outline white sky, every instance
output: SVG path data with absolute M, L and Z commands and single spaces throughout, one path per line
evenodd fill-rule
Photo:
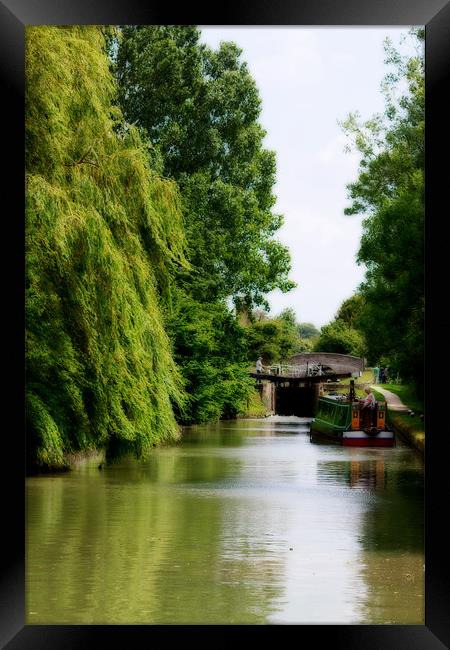
M 277 160 L 276 211 L 284 215 L 285 223 L 276 237 L 290 248 L 292 263 L 290 278 L 299 284 L 297 288 L 286 294 L 276 291 L 268 295 L 273 316 L 288 306 L 294 308 L 300 322 L 311 322 L 320 327 L 332 320 L 342 301 L 351 296 L 364 277 L 364 267 L 355 264 L 360 241 L 362 216 L 345 216 L 343 210 L 348 204 L 346 184 L 356 179 L 360 155 L 343 151 L 346 139 L 337 122 L 346 118 L 349 112 L 358 111 L 364 120 L 385 109 L 380 84 L 387 70 L 384 60 L 383 41 L 388 35 L 396 45 L 409 28 L 370 27 L 338 28 L 289 27 L 201 27 L 203 41 L 216 49 L 222 40 L 233 41 L 243 50 L 242 56 L 258 86 L 262 102 L 260 122 L 267 132 L 264 146 L 275 151 Z

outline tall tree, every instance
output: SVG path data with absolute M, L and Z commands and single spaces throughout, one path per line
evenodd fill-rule
M 361 122 L 356 115 L 351 115 L 343 125 L 353 144 L 361 155 L 358 179 L 347 187 L 353 204 L 346 210 L 347 214 L 366 214 L 358 260 L 367 266 L 366 276 L 360 291 L 366 302 L 359 321 L 368 345 L 369 361 L 375 362 L 382 356 L 388 357 L 392 371 L 398 371 L 404 379 L 412 380 L 420 387 L 423 381 L 424 251 L 424 89 L 423 30 L 414 29 L 410 33 L 416 44 L 416 54 L 402 56 L 387 39 L 385 47 L 386 63 L 393 68 L 384 79 L 385 110 L 383 115 L 376 115 L 369 121 Z
M 230 314 L 229 301 L 233 299 L 237 310 L 249 313 L 255 304 L 266 305 L 264 294 L 278 287 L 286 292 L 294 285 L 288 279 L 290 263 L 288 250 L 273 237 L 282 223 L 282 217 L 274 212 L 275 155 L 263 147 L 264 131 L 258 121 L 262 104 L 256 85 L 241 57 L 241 51 L 234 43 L 222 43 L 216 51 L 200 43 L 200 30 L 194 26 L 130 26 L 123 28 L 114 59 L 119 88 L 119 100 L 126 119 L 139 127 L 152 143 L 149 155 L 159 161 L 161 173 L 177 182 L 180 189 L 189 258 L 191 270 L 177 273 L 174 311 L 167 319 L 176 359 L 182 371 L 190 397 L 181 420 L 190 422 L 225 416 L 238 411 L 246 401 L 251 387 L 244 378 L 248 372 L 246 350 L 242 346 L 242 334 L 236 318 Z
M 161 312 L 169 300 L 170 277 L 180 265 L 185 265 L 184 252 L 185 244 L 177 189 L 173 181 L 161 179 L 149 165 L 148 152 L 136 129 L 125 125 L 120 111 L 112 105 L 116 87 L 110 69 L 105 45 L 112 31 L 101 27 L 37 27 L 26 28 L 26 292 L 27 390 L 27 450 L 30 466 L 64 467 L 68 452 L 104 448 L 110 456 L 122 449 L 142 454 L 159 441 L 177 439 L 179 432 L 172 406 L 183 402 L 181 375 L 173 359 Z
M 294 286 L 287 276 L 290 268 L 289 251 L 273 237 L 282 223 L 282 216 L 272 212 L 275 200 L 272 190 L 275 180 L 275 155 L 263 147 L 264 131 L 258 121 L 262 104 L 256 85 L 245 63 L 240 61 L 241 51 L 234 43 L 222 43 L 217 52 L 200 43 L 200 29 L 192 26 L 130 26 L 123 29 L 117 55 L 117 77 L 119 81 L 120 102 L 127 120 L 144 129 L 161 155 L 164 175 L 176 179 L 181 189 L 190 259 L 194 270 L 185 281 L 194 297 L 202 301 L 207 294 L 213 300 L 229 297 L 244 300 L 249 308 L 253 304 L 264 304 L 264 293 L 277 288 L 286 291 Z

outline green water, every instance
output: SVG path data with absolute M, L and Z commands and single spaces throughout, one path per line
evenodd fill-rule
M 180 445 L 155 450 L 146 464 L 130 460 L 100 471 L 95 463 L 87 464 L 67 474 L 27 478 L 26 623 L 31 624 L 192 624 L 373 623 L 424 624 L 423 496 L 423 465 L 416 453 L 399 443 L 394 449 L 361 449 L 310 443 L 307 423 L 298 418 L 274 418 L 186 428 Z

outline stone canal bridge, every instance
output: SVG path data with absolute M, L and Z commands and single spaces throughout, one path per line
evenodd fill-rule
M 325 352 L 313 352 L 309 353 L 301 353 L 294 355 L 287 360 L 287 364 L 293 366 L 297 366 L 300 371 L 307 373 L 308 369 L 317 365 L 321 365 L 324 369 L 338 374 L 343 373 L 351 373 L 352 376 L 359 377 L 365 367 L 365 359 L 344 354 Z
M 321 352 L 323 353 L 300 353 L 289 358 L 286 365 L 263 366 L 262 373 L 250 372 L 251 376 L 255 378 L 263 401 L 269 411 L 281 415 L 293 415 L 309 417 L 314 414 L 315 404 L 319 396 L 322 383 L 350 377 L 360 377 L 365 367 L 365 359 L 343 354 Z

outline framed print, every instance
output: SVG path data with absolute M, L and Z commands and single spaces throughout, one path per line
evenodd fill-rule
M 4 220 L 9 232 L 4 238 L 8 255 L 3 256 L 7 303 L 4 355 L 8 359 L 4 411 L 10 417 L 4 431 L 6 481 L 4 490 L 4 569 L 1 576 L 1 646 L 10 649 L 95 648 L 112 640 L 125 648 L 174 640 L 225 644 L 244 634 L 244 642 L 267 640 L 269 643 L 280 633 L 294 634 L 300 643 L 332 644 L 333 647 L 349 649 L 407 648 L 437 650 L 450 646 L 449 589 L 443 568 L 448 564 L 447 536 L 447 472 L 444 464 L 449 450 L 445 419 L 445 343 L 449 316 L 435 317 L 438 310 L 445 314 L 444 228 L 447 225 L 445 201 L 440 201 L 448 191 L 448 166 L 440 162 L 446 159 L 445 143 L 448 141 L 448 104 L 444 100 L 450 58 L 450 5 L 443 0 L 375 3 L 347 0 L 332 4 L 319 0 L 316 3 L 251 4 L 239 7 L 233 3 L 222 8 L 187 6 L 171 11 L 166 7 L 130 0 L 128 3 L 0 1 L 3 103 L 6 113 L 4 122 L 7 147 L 4 151 Z M 238 55 L 232 47 L 219 49 L 219 36 L 212 31 L 251 28 L 253 30 L 290 29 L 425 28 L 425 367 L 423 368 L 427 440 L 424 452 L 424 471 L 419 478 L 409 460 L 400 460 L 396 469 L 402 509 L 421 487 L 424 474 L 424 522 L 420 522 L 420 509 L 405 515 L 405 553 L 392 553 L 390 526 L 398 526 L 403 514 L 392 492 L 381 493 L 391 478 L 382 462 L 356 455 L 346 457 L 344 474 L 342 457 L 326 455 L 317 463 L 316 487 L 326 492 L 330 479 L 337 490 L 341 484 L 353 489 L 350 505 L 358 518 L 365 508 L 357 488 L 370 486 L 374 517 L 363 525 L 384 527 L 379 535 L 367 531 L 364 552 L 375 553 L 379 543 L 387 553 L 372 564 L 374 586 L 387 562 L 398 563 L 392 572 L 392 594 L 384 587 L 365 593 L 357 569 L 350 577 L 341 565 L 352 566 L 349 541 L 341 541 L 347 552 L 339 555 L 341 565 L 324 564 L 333 577 L 333 587 L 316 582 L 320 578 L 305 575 L 306 558 L 294 561 L 295 545 L 283 536 L 283 516 L 287 518 L 295 511 L 294 501 L 278 501 L 277 493 L 265 494 L 255 467 L 269 467 L 265 449 L 247 461 L 248 474 L 232 485 L 233 499 L 247 502 L 239 511 L 219 503 L 222 487 L 243 462 L 235 453 L 242 441 L 228 425 L 230 441 L 224 442 L 223 432 L 214 433 L 214 449 L 208 448 L 207 462 L 202 458 L 202 437 L 194 438 L 175 459 L 161 453 L 157 464 L 149 464 L 139 472 L 125 464 L 108 474 L 104 460 L 92 455 L 96 475 L 102 477 L 102 484 L 86 481 L 81 494 L 87 513 L 91 502 L 99 505 L 98 513 L 76 519 L 76 490 L 72 484 L 64 492 L 52 472 L 47 478 L 46 498 L 40 498 L 43 481 L 26 490 L 25 477 L 30 462 L 25 433 L 25 412 L 36 412 L 36 421 L 45 421 L 54 438 L 45 450 L 36 443 L 41 468 L 48 461 L 49 467 L 65 467 L 58 445 L 58 429 L 37 397 L 29 401 L 23 390 L 25 357 L 23 332 L 26 318 L 23 288 L 40 291 L 44 297 L 32 307 L 36 320 L 43 319 L 39 336 L 54 346 L 54 359 L 48 360 L 48 349 L 31 336 L 26 346 L 33 346 L 32 376 L 68 381 L 64 399 L 48 398 L 66 425 L 72 416 L 81 433 L 95 421 L 100 437 L 110 436 L 112 452 L 133 439 L 136 449 L 142 442 L 133 428 L 122 438 L 110 433 L 121 422 L 135 421 L 137 428 L 144 426 L 139 414 L 146 412 L 156 432 L 160 426 L 175 427 L 175 415 L 188 427 L 220 415 L 226 424 L 239 412 L 232 400 L 237 400 L 235 377 L 227 374 L 229 393 L 215 396 L 211 403 L 202 402 L 203 394 L 185 403 L 182 386 L 195 384 L 193 367 L 198 376 L 214 375 L 213 363 L 201 365 L 191 339 L 207 347 L 212 357 L 216 345 L 228 346 L 230 358 L 235 353 L 230 341 L 235 343 L 241 332 L 220 311 L 231 290 L 251 270 L 247 258 L 258 265 L 259 277 L 247 282 L 248 294 L 235 290 L 233 307 L 250 324 L 263 295 L 277 288 L 289 290 L 283 247 L 272 247 L 263 239 L 253 246 L 254 229 L 242 235 L 240 222 L 253 218 L 256 225 L 271 209 L 271 193 L 258 189 L 269 207 L 263 212 L 257 212 L 247 195 L 232 191 L 231 184 L 252 187 L 272 180 L 272 159 L 261 143 L 265 135 L 254 117 L 237 136 L 239 115 L 236 105 L 245 98 L 248 114 L 259 115 L 259 105 L 251 83 L 237 64 Z M 140 98 L 132 94 L 138 83 L 132 76 L 130 60 L 138 66 L 144 57 L 144 46 L 130 31 L 129 49 L 123 54 L 107 29 L 102 32 L 102 46 L 115 63 L 95 54 L 99 48 L 96 31 L 107 25 L 193 28 L 190 38 L 183 42 L 188 64 L 179 77 L 176 58 L 159 67 L 157 38 L 147 71 L 148 77 L 167 85 L 169 97 L 162 100 L 153 116 L 153 125 L 139 124 Z M 60 257 L 52 258 L 51 243 L 44 238 L 34 241 L 32 271 L 48 261 L 51 266 L 73 254 L 73 266 L 88 283 L 92 268 L 97 264 L 99 286 L 106 287 L 104 303 L 97 293 L 84 292 L 82 284 L 71 283 L 69 275 L 57 268 L 51 281 L 34 279 L 26 271 L 25 257 L 22 255 L 25 239 L 24 151 L 29 165 L 30 152 L 25 148 L 25 126 L 33 139 L 33 146 L 41 147 L 42 159 L 32 162 L 36 171 L 26 182 L 33 183 L 36 199 L 32 206 L 36 228 L 42 228 L 42 213 L 47 209 L 48 228 L 59 229 L 54 240 Z M 291 416 L 291 393 L 288 392 L 294 384 L 310 391 L 311 400 L 322 398 L 313 376 L 327 371 L 325 356 L 306 367 L 306 382 L 290 376 L 290 383 L 283 382 L 282 362 L 266 361 L 274 352 L 255 344 L 256 371 L 250 371 L 262 401 L 272 415 Z M 38 91 L 30 98 L 25 111 L 26 31 L 49 26 L 57 28 L 83 26 L 89 30 L 84 62 L 87 76 L 93 69 L 99 71 L 98 83 L 84 83 L 59 60 L 61 44 L 50 35 L 47 40 L 38 38 L 32 54 L 38 71 L 34 79 Z M 321 586 L 310 590 L 317 602 L 335 602 L 337 621 L 311 617 L 312 620 L 297 622 L 292 596 L 282 616 L 275 616 L 271 601 L 283 602 L 279 575 L 290 565 L 296 576 L 310 586 L 315 583 Z M 92 365 L 86 370 L 70 347 L 70 340 L 54 338 L 43 330 L 46 313 L 54 307 L 63 322 L 79 300 L 88 314 L 97 298 L 104 308 L 105 320 L 96 320 L 91 333 L 87 325 L 72 333 L 75 344 L 92 356 Z M 394 607 L 412 608 L 414 598 L 422 597 L 415 585 L 419 553 L 413 533 L 407 527 L 412 519 L 418 529 L 424 528 L 424 624 L 406 624 L 407 617 L 386 616 L 384 598 Z M 76 97 L 85 98 L 90 89 L 97 95 L 90 112 L 90 127 L 84 133 L 51 121 L 53 130 L 48 150 L 43 144 L 47 134 L 39 122 L 40 113 L 51 120 L 55 112 L 79 115 L 84 110 Z M 149 624 L 141 616 L 127 621 L 134 578 L 142 573 L 161 594 L 166 590 L 161 603 L 149 605 Z M 46 532 L 56 528 L 56 514 L 66 508 L 65 525 L 59 525 L 59 546 L 53 536 L 46 537 L 40 550 L 27 548 L 26 505 L 35 509 L 46 523 Z M 189 235 L 198 247 L 193 257 L 201 270 L 188 300 L 184 292 L 188 276 L 193 273 L 186 254 L 180 205 L 187 206 L 197 216 L 189 225 Z M 33 599 L 26 605 L 26 553 L 37 568 L 33 595 L 45 590 L 48 606 L 40 619 L 32 607 Z M 180 349 L 189 349 L 192 359 L 184 365 L 181 380 L 162 323 L 169 322 L 167 314 L 173 304 L 182 305 L 169 323 Z M 104 568 L 84 578 L 95 584 L 90 595 L 76 594 L 76 557 L 80 561 L 83 548 L 92 558 L 92 566 Z M 214 115 L 214 128 L 207 132 L 191 110 L 192 102 L 185 97 L 185 78 L 196 78 L 199 106 Z M 219 533 L 213 541 L 215 551 L 205 541 L 224 518 L 243 541 L 239 553 L 225 550 Z M 366 624 L 361 614 L 347 615 L 339 600 L 353 580 L 370 615 Z M 161 354 L 148 357 L 143 353 L 135 367 L 132 348 L 121 346 L 125 337 L 160 340 Z M 234 146 L 237 160 L 245 148 L 258 150 L 250 160 L 259 169 L 257 179 L 244 180 L 239 164 L 229 164 L 225 154 Z M 160 498 L 171 514 L 159 519 L 156 506 L 151 515 L 155 530 L 145 524 L 142 509 L 148 498 L 163 485 L 170 497 Z M 114 122 L 109 75 L 125 78 L 121 110 L 128 111 L 128 122 Z M 81 608 L 93 607 L 99 618 L 74 617 L 78 624 L 50 614 L 67 597 L 68 611 L 75 601 Z M 73 590 L 60 591 L 46 563 L 49 557 L 56 557 L 61 571 L 67 570 L 73 576 Z M 102 556 L 101 539 L 108 540 L 119 518 L 131 515 L 126 530 L 107 558 Z M 145 566 L 149 556 L 141 549 L 146 545 L 160 555 L 163 564 L 166 552 L 171 560 L 162 579 Z M 62 188 L 69 177 L 77 183 L 74 195 L 50 189 L 45 176 L 54 163 Z M 256 69 L 273 80 L 281 73 L 271 45 Z M 216 553 L 227 560 L 216 564 L 214 570 L 220 573 L 221 590 L 214 585 L 203 595 L 199 586 L 208 579 Z M 68 219 L 85 221 L 75 236 L 57 225 L 58 211 L 67 210 Z M 98 341 L 103 327 L 113 327 L 125 333 L 109 350 Z M 73 196 L 92 196 L 97 201 L 95 218 L 85 216 L 84 207 L 76 208 Z M 120 399 L 103 399 L 96 377 L 107 377 L 104 384 L 116 385 Z M 214 314 L 200 310 L 198 294 L 219 295 Z M 360 374 L 331 372 L 329 383 L 348 376 L 349 404 L 354 400 L 354 378 Z M 65 90 L 52 96 L 51 75 L 45 76 L 53 64 L 60 79 L 64 76 Z M 104 618 L 101 598 L 108 599 L 108 593 L 116 593 L 115 619 L 111 614 Z M 320 150 L 317 160 L 327 166 L 341 140 Z M 200 497 L 206 505 L 201 528 L 195 536 L 190 524 L 199 512 Z M 230 253 L 223 262 L 214 260 L 221 241 L 232 242 Z M 104 160 L 118 179 L 117 187 L 105 181 L 100 170 Z M 215 239 L 213 219 L 207 228 L 207 215 L 210 209 L 225 224 Z M 95 419 L 93 404 L 101 404 L 109 428 Z M 212 341 L 212 322 L 220 322 L 227 334 Z M 189 588 L 178 591 L 180 564 L 185 568 Z M 142 567 L 132 565 L 127 549 L 142 553 Z M 245 528 L 254 525 L 262 539 L 260 550 Z M 130 368 L 136 368 L 136 380 L 130 388 L 122 388 Z M 85 55 L 77 36 L 68 45 L 81 59 Z M 120 577 L 123 594 L 108 574 L 111 562 Z M 131 233 L 126 210 L 134 211 L 140 223 Z M 284 565 L 271 548 L 279 549 L 281 538 L 288 558 Z M 133 283 L 133 292 L 114 278 L 118 273 L 128 273 L 126 282 Z M 300 507 L 307 517 L 315 518 L 304 494 Z M 274 387 L 269 399 L 260 385 L 261 376 Z M 161 116 L 168 105 L 182 126 Z M 262 504 L 274 501 L 274 513 L 269 522 Z M 278 285 L 262 262 L 272 258 Z M 323 508 L 324 517 L 341 518 L 330 504 Z M 176 464 L 186 491 L 182 494 L 173 474 Z M 158 379 L 141 393 L 144 380 L 154 372 Z M 141 525 L 142 545 L 133 530 L 134 515 Z M 198 46 L 194 29 L 204 29 L 203 50 Z M 303 53 L 312 68 L 318 50 Z M 123 207 L 117 208 L 109 193 L 119 192 Z M 58 370 L 59 355 L 68 355 L 65 371 Z M 213 614 L 222 607 L 229 613 L 216 623 Z M 118 486 L 135 502 L 127 506 L 120 495 Z M 213 89 L 194 76 L 201 69 Z M 225 90 L 239 87 L 228 105 Z M 313 354 L 313 347 L 296 350 L 297 356 Z M 91 177 L 79 175 L 80 166 L 89 166 Z M 364 439 L 379 433 L 373 422 Z M 59 281 L 68 300 L 53 290 Z M 233 211 L 221 205 L 232 205 L 239 217 L 231 224 Z M 204 379 L 204 394 L 212 395 L 208 379 Z M 145 595 L 135 595 L 140 607 L 145 607 Z M 177 273 L 182 280 L 172 287 L 171 275 Z M 273 233 L 279 226 L 275 218 L 267 227 Z M 152 259 L 148 267 L 142 262 L 142 251 Z M 209 184 L 205 171 L 221 181 Z M 149 173 L 144 150 L 156 172 Z M 298 491 L 313 489 L 299 480 Z M 283 323 L 294 317 L 286 307 Z M 139 493 L 138 483 L 145 476 L 145 489 Z M 110 369 L 114 361 L 122 370 L 116 374 Z M 126 253 L 119 255 L 113 248 L 118 243 Z M 70 150 L 70 162 L 58 150 Z M 194 180 L 185 180 L 197 164 Z M 307 609 L 309 596 L 298 596 Z M 154 205 L 160 206 L 162 217 L 155 216 Z M 164 42 L 164 47 L 175 47 L 171 38 Z M 258 498 L 243 491 L 251 486 Z M 286 410 L 275 411 L 274 400 Z M 64 400 L 72 403 L 69 417 Z M 265 251 L 265 256 L 256 255 L 258 246 Z M 294 64 L 289 68 L 292 79 L 296 73 Z M 355 202 L 359 189 L 352 183 Z M 66 555 L 72 553 L 71 563 L 64 563 Z M 199 52 L 213 52 L 203 60 Z M 96 360 L 103 353 L 108 363 Z M 179 323 L 187 323 L 185 336 Z M 406 488 L 403 481 L 410 480 L 413 487 Z M 98 263 L 107 253 L 108 263 Z M 130 330 L 121 330 L 126 319 Z M 76 462 L 76 441 L 74 443 L 73 461 Z M 246 61 L 246 48 L 242 46 L 242 57 Z M 175 185 L 182 187 L 182 200 Z M 152 411 L 146 400 L 157 405 Z M 207 559 L 201 569 L 201 554 Z M 334 56 L 330 49 L 323 59 Z M 251 444 L 244 453 L 253 454 Z M 325 226 L 319 236 L 327 237 Z M 125 316 L 116 318 L 121 308 Z M 403 590 L 397 593 L 397 580 Z M 117 305 L 109 311 L 107 303 Z M 238 361 L 232 371 L 238 373 Z M 184 607 L 185 615 L 176 615 Z M 175 562 L 178 551 L 182 560 Z M 147 188 L 141 192 L 139 182 Z

